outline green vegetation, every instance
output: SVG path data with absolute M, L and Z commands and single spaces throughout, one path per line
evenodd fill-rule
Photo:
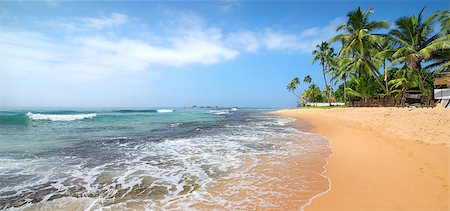
M 299 108 L 308 109 L 324 109 L 339 108 L 343 108 L 346 106 L 331 106 L 333 107 L 327 106 L 328 107 L 320 106 L 303 106 Z
M 324 79 L 325 84 L 329 84 L 327 82 L 326 76 L 326 72 L 330 72 L 332 66 L 334 54 L 333 52 L 333 48 L 330 48 L 329 43 L 322 41 L 320 45 L 316 45 L 317 49 L 312 52 L 315 56 L 313 60 L 313 64 L 318 60 L 320 60 L 320 63 L 322 67 L 322 71 Z M 331 107 L 331 100 L 330 102 L 331 94 L 331 85 L 330 87 L 326 87 L 326 96 L 328 97 L 328 101 Z
M 360 100 L 364 101 L 384 98 L 404 100 L 407 93 L 417 93 L 422 97 L 430 97 L 434 84 L 434 78 L 450 73 L 450 14 L 449 10 L 435 12 L 428 17 L 423 17 L 424 8 L 416 15 L 399 18 L 389 32 L 390 21 L 386 20 L 373 21 L 369 18 L 375 10 L 371 9 L 364 11 L 359 7 L 347 14 L 347 22 L 337 27 L 338 34 L 327 41 L 322 41 L 312 53 L 314 56 L 313 63 L 320 61 L 325 86 L 322 93 L 309 75 L 302 81 L 310 86 L 300 95 L 295 93 L 300 102 L 326 102 L 331 103 L 332 99 L 347 103 L 347 100 Z M 288 88 L 291 92 L 295 92 L 300 83 L 298 78 L 294 78 Z M 335 54 L 332 44 L 341 48 Z M 333 85 L 339 86 L 333 92 Z

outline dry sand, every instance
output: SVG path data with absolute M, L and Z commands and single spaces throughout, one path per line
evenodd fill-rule
M 430 210 L 449 210 L 449 179 L 450 109 L 392 108 L 337 108 L 333 109 L 306 109 L 282 110 L 273 113 L 293 117 L 305 121 L 311 126 L 311 130 L 328 138 L 331 142 L 333 153 L 329 161 L 325 175 L 331 179 L 332 186 L 330 191 L 314 200 L 311 205 L 307 206 L 305 210 Z

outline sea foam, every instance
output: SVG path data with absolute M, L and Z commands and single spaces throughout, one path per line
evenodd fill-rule
M 157 112 L 160 113 L 167 113 L 174 112 L 174 110 L 172 109 L 157 109 Z
M 210 110 L 209 112 L 214 114 L 217 115 L 223 115 L 231 113 L 228 111 L 230 110 Z
M 201 126 L 208 129 L 186 135 L 177 135 L 185 132 L 184 128 L 174 135 L 164 136 L 160 141 L 152 141 L 146 136 L 106 136 L 90 141 L 84 141 L 73 146 L 60 148 L 35 158 L 12 162 L 12 158 L 0 159 L 0 163 L 9 164 L 1 166 L 0 177 L 8 179 L 0 189 L 0 209 L 60 210 L 60 207 L 77 210 L 125 209 L 152 210 L 193 210 L 198 205 L 204 206 L 213 205 L 222 210 L 250 210 L 256 207 L 264 207 L 270 209 L 282 209 L 286 193 L 300 195 L 306 192 L 314 194 L 322 190 L 313 189 L 314 184 L 330 182 L 319 175 L 312 178 L 307 170 L 304 175 L 272 174 L 279 171 L 273 169 L 288 169 L 293 166 L 289 164 L 291 158 L 298 158 L 303 161 L 295 166 L 301 168 L 310 169 L 311 160 L 330 145 L 325 139 L 283 126 L 292 119 L 269 116 L 246 116 L 245 121 L 228 121 L 204 122 Z M 49 120 L 49 116 L 81 116 L 86 114 L 38 114 L 28 113 L 29 118 L 46 117 L 41 119 Z M 217 109 L 215 113 L 226 112 L 226 117 L 239 114 Z M 297 199 L 299 205 L 307 203 L 308 198 Z M 172 130 L 177 130 L 178 123 L 174 122 Z M 252 197 L 242 199 L 243 193 Z M 85 124 L 95 124 L 102 121 L 97 122 Z
M 35 113 L 28 112 L 27 115 L 30 119 L 35 120 L 42 120 L 61 121 L 69 121 L 85 119 L 92 118 L 96 117 L 96 113 L 82 114 L 42 114 L 38 113 L 34 114 Z

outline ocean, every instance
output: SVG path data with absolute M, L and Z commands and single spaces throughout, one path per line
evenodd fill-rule
M 322 175 L 326 161 L 331 153 L 329 143 L 324 137 L 296 129 L 292 124 L 294 119 L 269 115 L 267 109 L 205 108 L 158 108 L 154 109 L 73 109 L 53 110 L 49 109 L 5 110 L 0 111 L 0 209 L 41 210 L 194 210 L 202 209 L 239 210 L 264 208 L 271 209 L 281 209 L 293 204 L 301 208 L 310 202 L 312 198 L 328 190 L 330 186 L 329 179 Z

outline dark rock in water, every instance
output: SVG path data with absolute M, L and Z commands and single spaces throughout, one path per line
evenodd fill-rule
M 17 195 L 11 194 L 12 196 L 8 197 L 0 198 L 0 209 L 3 209 L 22 206 L 28 203 L 36 203 L 41 202 L 44 198 L 47 195 L 57 191 L 57 189 L 49 185 L 51 184 L 47 183 L 45 187 L 41 186 L 37 187 L 34 189 Z

